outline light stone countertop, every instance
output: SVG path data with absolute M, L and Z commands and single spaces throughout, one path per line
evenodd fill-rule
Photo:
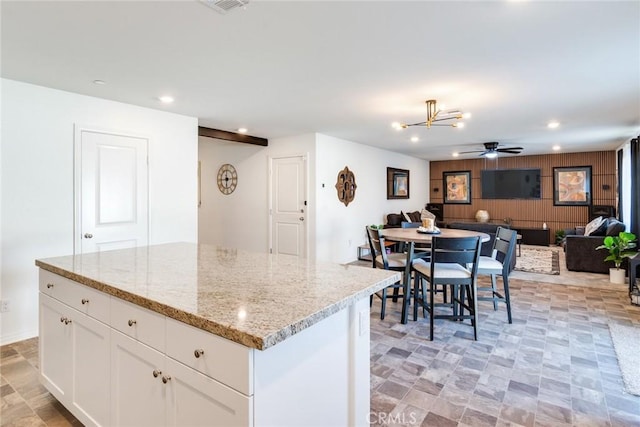
M 365 267 L 314 262 L 298 257 L 260 253 L 189 243 L 166 244 L 72 256 L 66 256 L 36 260 L 36 265 L 51 272 L 249 347 L 263 351 L 355 302 L 401 279 L 400 273 Z

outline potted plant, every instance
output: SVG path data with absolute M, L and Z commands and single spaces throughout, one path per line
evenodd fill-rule
M 602 244 L 595 249 L 606 249 L 609 251 L 609 255 L 603 261 L 613 261 L 616 268 L 610 268 L 610 280 L 612 283 L 623 284 L 625 281 L 625 270 L 620 268 L 623 259 L 632 257 L 638 253 L 634 250 L 630 250 L 636 247 L 636 236 L 632 233 L 622 231 L 618 236 L 606 236 Z

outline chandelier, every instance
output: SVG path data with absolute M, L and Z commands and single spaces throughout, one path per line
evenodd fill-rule
M 411 126 L 425 126 L 430 129 L 433 126 L 447 126 L 459 128 L 464 127 L 464 122 L 460 122 L 461 119 L 470 117 L 470 113 L 464 113 L 457 109 L 451 110 L 442 110 L 437 107 L 436 100 L 429 100 L 425 101 L 427 108 L 427 114 L 426 121 L 410 124 L 404 124 L 395 122 L 391 125 L 397 130 L 404 129 Z

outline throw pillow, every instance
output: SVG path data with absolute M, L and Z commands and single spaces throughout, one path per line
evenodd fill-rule
M 402 215 L 393 213 L 387 215 L 387 225 L 392 226 L 400 226 L 403 219 Z
M 597 228 L 590 233 L 590 236 L 605 236 L 609 222 L 609 218 L 605 218 L 600 224 Z
M 606 236 L 618 236 L 620 232 L 624 232 L 626 228 L 625 224 L 613 218 L 609 218 L 608 224 L 606 232 Z
M 408 213 L 401 211 L 401 215 L 403 216 L 403 221 L 410 222 L 412 222 L 410 217 Z
M 419 211 L 415 211 L 413 212 L 409 212 L 408 214 L 411 220 L 411 222 L 421 222 L 421 215 Z
M 594 219 L 585 226 L 585 231 L 583 235 L 588 236 L 600 226 L 603 221 L 604 220 L 602 216 L 600 216 Z

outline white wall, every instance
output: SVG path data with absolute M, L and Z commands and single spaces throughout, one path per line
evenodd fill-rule
M 199 137 L 199 159 L 201 163 L 201 205 L 199 211 L 199 242 L 262 252 L 268 251 L 269 236 L 268 195 L 269 186 L 268 169 L 269 157 L 296 155 L 307 155 L 308 174 L 312 182 L 315 173 L 314 160 L 315 135 L 310 134 L 287 138 L 269 140 L 269 147 L 264 147 L 203 137 Z M 229 195 L 224 195 L 218 190 L 216 178 L 219 167 L 226 163 L 233 164 L 238 174 L 238 182 L 236 190 Z M 310 205 L 310 214 L 306 217 L 312 242 L 315 221 Z M 314 251 L 311 244 L 309 257 L 313 259 Z M 316 197 L 312 193 L 307 196 L 310 201 Z
M 424 160 L 339 139 L 318 133 L 316 151 L 317 175 L 317 199 L 316 204 L 318 209 L 316 243 L 317 259 L 342 263 L 356 260 L 358 246 L 366 242 L 365 226 L 371 224 L 384 224 L 386 213 L 421 210 L 429 200 L 429 162 Z M 386 200 L 386 167 L 405 169 L 410 170 L 410 199 Z M 346 207 L 338 199 L 335 187 L 338 173 L 346 166 L 354 173 L 357 187 L 354 201 Z
M 149 137 L 149 172 L 150 244 L 174 241 L 197 241 L 197 119 L 156 110 L 144 108 L 3 79 L 2 86 L 1 227 L 2 247 L 1 296 L 11 301 L 11 311 L 2 315 L 0 340 L 3 344 L 38 335 L 38 278 L 34 260 L 38 258 L 71 254 L 73 250 L 73 155 L 74 124 L 94 126 L 98 128 L 128 132 Z
M 427 161 L 318 134 L 311 134 L 269 141 L 269 147 L 260 147 L 200 137 L 199 145 L 202 174 L 202 205 L 199 212 L 199 242 L 265 252 L 268 248 L 268 157 L 302 154 L 308 155 L 309 184 L 307 224 L 309 228 L 309 258 L 337 262 L 348 262 L 356 259 L 358 245 L 365 243 L 365 224 L 383 224 L 386 213 L 420 210 L 428 200 L 429 165 Z M 386 170 L 387 166 L 410 170 L 410 200 L 386 200 Z M 355 200 L 346 207 L 338 200 L 335 185 L 338 173 L 347 165 L 356 175 L 357 190 Z M 238 172 L 238 186 L 233 194 L 226 196 L 218 191 L 216 181 L 217 170 L 224 163 L 232 163 Z

